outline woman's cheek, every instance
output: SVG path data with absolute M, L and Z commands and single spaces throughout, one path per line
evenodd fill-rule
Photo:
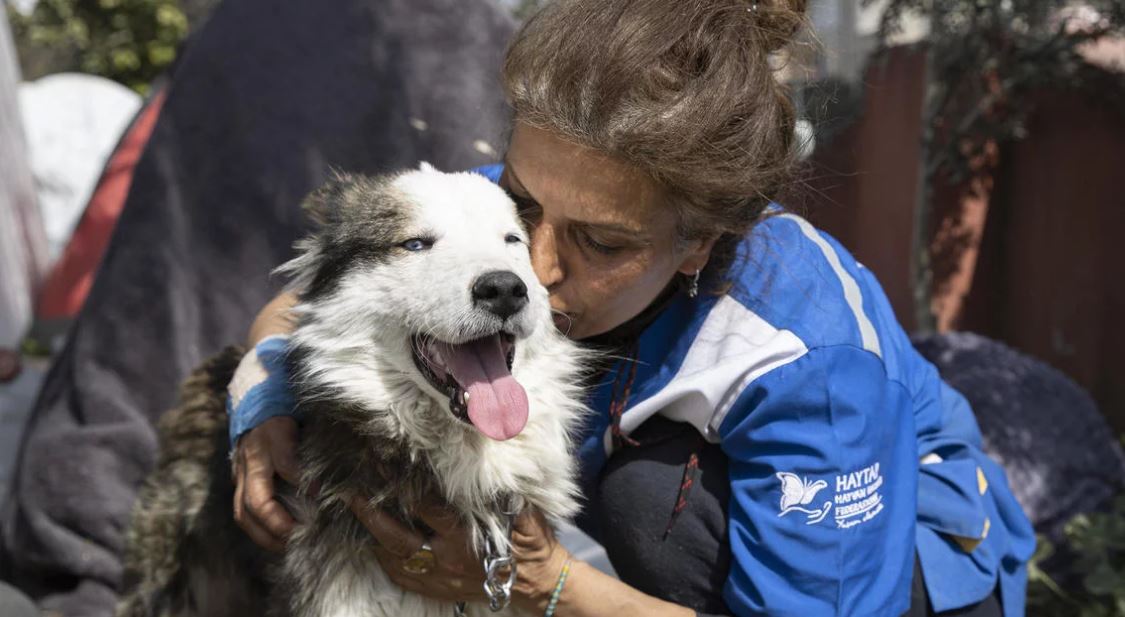
M 589 263 L 583 269 L 579 278 L 573 276 L 576 272 L 571 273 L 570 281 L 574 286 L 576 305 L 570 306 L 582 315 L 582 332 L 584 337 L 608 331 L 624 323 L 639 313 L 652 302 L 663 288 L 662 273 L 653 271 L 653 261 L 648 254 L 639 254 L 625 260 L 609 260 L 605 264 Z
M 606 277 L 599 282 L 598 295 L 601 301 L 600 305 L 614 314 L 605 316 L 612 321 L 611 327 L 615 327 L 628 320 L 654 300 L 659 290 L 653 291 L 651 282 L 644 272 L 630 272 L 628 276 L 612 277 Z

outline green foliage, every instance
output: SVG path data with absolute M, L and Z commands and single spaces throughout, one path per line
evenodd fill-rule
M 40 0 L 31 14 L 26 16 L 9 8 L 9 16 L 21 59 L 31 59 L 24 62 L 25 77 L 34 78 L 48 72 L 71 70 L 103 76 L 123 84 L 143 94 L 151 82 L 172 63 L 179 43 L 188 33 L 188 22 L 177 0 Z
M 1069 563 L 1066 568 L 1073 581 L 1064 588 L 1043 570 L 1043 564 L 1057 553 L 1055 547 L 1041 536 L 1035 555 L 1029 565 L 1028 614 L 1034 617 L 1113 617 L 1125 615 L 1125 494 L 1117 497 L 1108 513 L 1081 514 L 1066 524 L 1063 551 Z
M 1106 37 L 1125 35 L 1125 4 L 1120 0 L 1085 0 L 1079 5 L 1067 0 L 890 0 L 881 22 L 879 39 L 890 44 L 908 14 L 921 17 L 931 26 L 925 42 L 929 58 L 926 145 L 932 147 L 925 167 L 928 177 L 941 170 L 957 181 L 964 179 L 989 143 L 1001 143 L 1026 136 L 1025 121 L 1034 109 L 1035 94 L 1047 89 L 1078 90 L 1117 106 L 1125 102 L 1120 75 L 1106 75 L 1106 71 L 1089 63 L 1082 54 L 1083 46 Z
M 932 309 L 932 271 L 930 261 L 933 185 L 940 179 L 958 185 L 987 167 L 991 150 L 1027 135 L 1026 121 L 1034 111 L 1038 95 L 1047 90 L 1081 91 L 1115 109 L 1125 109 L 1125 80 L 1087 61 L 1082 52 L 1086 45 L 1104 38 L 1125 35 L 1125 3 L 1120 0 L 1085 0 L 1079 4 L 1069 0 L 888 0 L 880 25 L 879 38 L 886 50 L 909 16 L 918 17 L 931 28 L 925 40 L 926 70 L 921 139 L 922 169 L 915 197 L 912 269 L 915 320 L 920 331 L 932 331 L 935 325 Z
M 39 358 L 48 358 L 52 355 L 49 347 L 40 341 L 29 336 L 22 341 L 20 347 L 20 352 L 23 356 Z

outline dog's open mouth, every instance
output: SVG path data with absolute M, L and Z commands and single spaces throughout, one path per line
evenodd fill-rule
M 498 440 L 505 440 L 517 436 L 523 429 L 528 419 L 528 399 L 525 391 L 511 374 L 515 348 L 514 337 L 506 333 L 500 333 L 460 344 L 450 344 L 420 334 L 411 340 L 415 365 L 435 388 L 449 397 L 451 411 L 457 418 L 470 423 L 485 436 Z

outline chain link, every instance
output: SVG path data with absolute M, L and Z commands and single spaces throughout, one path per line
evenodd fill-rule
M 509 556 L 485 560 L 486 573 L 485 590 L 489 598 L 490 609 L 494 612 L 501 610 L 509 605 L 511 598 L 511 591 L 516 575 L 516 565 L 514 559 Z M 502 577 L 505 568 L 508 572 L 507 577 Z
M 506 544 L 502 552 L 489 537 L 486 541 L 486 555 L 482 561 L 486 575 L 484 589 L 489 599 L 489 607 L 491 611 L 497 612 L 507 607 L 511 600 L 511 590 L 516 579 L 517 569 L 516 559 L 511 554 L 510 543 Z M 505 523 L 505 537 L 511 539 L 511 530 L 515 516 L 515 512 L 506 512 L 507 517 Z
M 511 600 L 511 591 L 517 576 L 517 565 L 515 557 L 511 554 L 510 541 L 502 552 L 489 536 L 485 541 L 486 547 L 486 553 L 482 560 L 486 578 L 483 586 L 489 601 L 489 607 L 492 612 L 497 612 L 509 607 Z M 509 511 L 504 513 L 506 517 L 505 526 L 505 537 L 510 538 L 516 512 Z M 457 602 L 454 607 L 454 617 L 465 617 L 466 602 Z

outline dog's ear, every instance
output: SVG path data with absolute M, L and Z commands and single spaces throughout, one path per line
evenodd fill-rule
M 349 186 L 354 185 L 355 177 L 350 173 L 334 170 L 326 182 L 309 194 L 302 203 L 301 207 L 313 222 L 319 226 L 323 226 L 335 221 L 343 200 L 344 194 Z

